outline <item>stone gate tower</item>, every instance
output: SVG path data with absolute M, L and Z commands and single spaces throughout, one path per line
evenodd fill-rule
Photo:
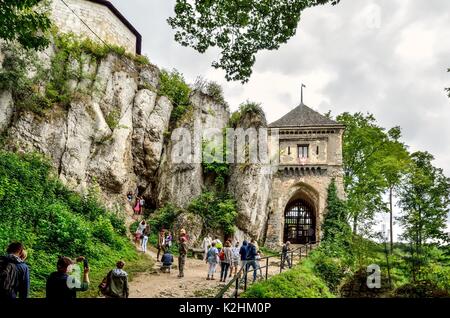
M 321 227 L 326 209 L 327 190 L 331 180 L 335 179 L 340 197 L 344 197 L 343 180 L 342 149 L 342 138 L 345 127 L 313 110 L 302 103 L 283 117 L 269 125 L 270 129 L 279 129 L 279 164 L 272 181 L 272 196 L 269 206 L 270 210 L 267 228 L 266 245 L 276 247 L 288 240 L 295 245 L 320 240 L 321 236 Z

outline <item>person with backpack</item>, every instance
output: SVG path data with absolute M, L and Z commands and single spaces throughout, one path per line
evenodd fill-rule
M 229 268 L 232 261 L 232 256 L 231 243 L 227 240 L 224 245 L 224 247 L 219 254 L 219 256 L 221 263 L 221 271 L 220 282 L 225 282 L 227 277 L 228 271 Z
M 215 245 L 218 251 L 220 252 L 222 250 L 223 246 L 223 244 L 219 238 L 217 238 L 213 241 L 215 241 L 216 245 Z
M 207 280 L 215 280 L 214 275 L 218 261 L 218 257 L 219 253 L 217 247 L 216 249 L 216 244 L 213 240 L 211 247 L 208 251 L 206 263 L 209 264 Z
M 126 263 L 120 260 L 116 264 L 116 268 L 108 273 L 107 282 L 106 292 L 105 296 L 108 298 L 128 298 L 129 296 L 128 274 L 123 269 Z
M 239 252 L 240 250 L 239 246 L 239 242 L 236 242 L 234 247 L 231 248 L 232 254 L 232 261 L 230 265 L 230 272 L 229 277 L 232 277 L 233 270 L 234 268 L 235 276 L 237 273 L 240 260 L 240 256 Z
M 77 282 L 76 279 L 79 279 L 76 274 L 72 276 L 68 276 L 72 273 L 75 262 L 71 259 L 67 257 L 60 257 L 57 262 L 57 271 L 50 274 L 46 284 L 46 298 L 52 300 L 68 300 L 76 298 L 76 293 L 79 291 L 87 291 L 90 283 L 89 278 L 89 267 L 88 267 L 84 257 L 77 257 L 76 262 L 85 261 L 82 281 Z
M 206 261 L 207 257 L 207 255 L 208 251 L 211 246 L 212 240 L 209 234 L 207 234 L 204 238 L 202 242 L 201 248 L 204 250 L 204 255 L 203 260 Z
M 28 298 L 30 285 L 30 275 L 28 266 L 25 262 L 27 255 L 26 251 L 22 243 L 18 242 L 13 242 L 8 246 L 5 256 L 0 257 L 0 299 L 14 299 L 19 298 L 23 299 Z
M 145 220 L 142 220 L 138 225 L 138 226 L 134 234 L 134 240 L 135 244 L 137 244 L 141 245 L 141 244 L 143 237 L 143 233 L 147 225 Z
M 245 268 L 246 274 L 251 266 L 253 270 L 253 282 L 257 281 L 256 280 L 258 267 L 256 261 L 257 252 L 255 244 L 255 240 L 252 239 L 247 249 L 247 254 L 246 261 L 247 259 L 246 266 L 246 270 Z

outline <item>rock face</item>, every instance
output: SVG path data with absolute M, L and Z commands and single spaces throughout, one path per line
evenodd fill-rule
M 214 101 L 212 98 L 202 92 L 196 91 L 191 96 L 192 109 L 187 112 L 179 121 L 177 127 L 168 142 L 161 160 L 161 166 L 158 176 L 159 183 L 157 189 L 157 199 L 159 206 L 166 202 L 171 202 L 180 207 L 185 208 L 193 198 L 201 194 L 203 188 L 206 184 L 207 180 L 203 175 L 201 160 L 202 144 L 202 136 L 207 139 L 210 132 L 214 132 L 221 133 L 223 128 L 225 128 L 229 119 L 229 112 L 227 107 Z M 184 153 L 190 155 L 184 156 L 182 160 L 173 161 L 178 158 L 175 152 L 180 149 L 180 142 L 185 146 Z
M 9 91 L 0 92 L 0 133 L 4 135 L 5 146 L 9 150 L 22 152 L 36 151 L 50 158 L 61 180 L 70 187 L 80 192 L 85 192 L 94 184 L 98 186 L 106 204 L 111 208 L 125 209 L 132 215 L 131 205 L 127 204 L 126 193 L 138 191 L 152 208 L 161 207 L 168 203 L 184 208 L 205 189 L 212 185 L 211 176 L 204 175 L 202 165 L 203 140 L 212 140 L 218 136 L 223 136 L 223 129 L 227 127 L 230 116 L 228 106 L 198 89 L 190 95 L 192 107 L 174 124 L 169 123 L 173 106 L 167 97 L 158 95 L 160 72 L 155 66 L 140 67 L 130 60 L 111 54 L 99 60 L 84 55 L 83 79 L 70 81 L 71 89 L 85 92 L 74 97 L 67 106 L 55 105 L 43 115 L 28 111 L 16 109 L 13 97 Z M 231 169 L 229 190 L 237 197 L 240 210 L 237 235 L 241 241 L 251 235 L 256 238 L 262 237 L 268 194 L 270 190 L 269 176 L 259 174 L 261 168 L 256 166 L 248 167 L 243 171 L 237 166 Z M 190 238 L 190 247 L 199 245 L 202 239 L 203 224 L 201 218 L 185 211 L 176 220 L 175 228 L 187 228 Z M 43 64 L 50 65 L 50 56 L 56 53 L 50 49 L 41 58 Z M 210 235 L 223 238 L 222 228 Z M 249 116 L 250 122 L 243 122 L 243 127 L 256 125 Z M 182 147 L 184 151 L 184 156 L 177 155 Z M 74 60 L 72 67 L 79 67 Z
M 69 106 L 65 108 L 55 105 L 52 110 L 41 116 L 29 111 L 20 111 L 14 108 L 14 102 L 8 92 L 1 92 L 0 97 L 0 132 L 4 132 L 7 149 L 17 151 L 37 151 L 51 158 L 60 178 L 69 186 L 82 192 L 94 183 L 98 184 L 107 204 L 114 202 L 125 202 L 124 198 L 127 192 L 136 189 L 147 189 L 148 195 L 153 195 L 151 184 L 159 166 L 164 144 L 164 133 L 168 128 L 172 105 L 168 98 L 155 94 L 159 80 L 159 71 L 153 66 L 146 67 L 139 73 L 139 67 L 132 68 L 118 56 L 112 54 L 97 62 L 93 61 L 86 67 L 91 83 L 84 80 L 72 84 L 73 87 L 96 87 L 91 93 L 72 99 Z
M 265 165 L 259 159 L 259 163 L 241 163 L 237 162 L 231 166 L 231 172 L 228 187 L 230 192 L 236 198 L 239 213 L 238 217 L 237 226 L 239 230 L 235 234 L 235 239 L 241 242 L 249 235 L 253 238 L 260 240 L 264 238 L 266 224 L 268 213 L 268 205 L 271 195 L 272 173 L 270 167 Z M 267 124 L 264 114 L 248 113 L 243 115 L 236 127 L 236 130 L 240 128 L 247 132 L 251 129 L 258 133 L 260 128 L 266 128 Z

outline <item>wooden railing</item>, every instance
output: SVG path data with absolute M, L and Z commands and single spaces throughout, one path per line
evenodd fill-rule
M 318 242 L 313 242 L 298 247 L 285 253 L 282 252 L 264 257 L 258 260 L 260 266 L 256 269 L 252 268 L 251 271 L 248 264 L 251 261 L 247 261 L 247 264 L 242 264 L 240 269 L 236 274 L 219 292 L 216 296 L 216 298 L 224 298 L 225 294 L 234 286 L 234 291 L 231 297 L 238 298 L 240 293 L 246 291 L 248 286 L 248 274 L 257 271 L 266 272 L 262 276 L 263 280 L 267 280 L 269 277 L 269 266 L 275 266 L 270 264 L 269 260 L 280 260 L 279 273 L 286 269 L 285 268 L 286 263 L 290 264 L 289 268 L 301 262 L 302 258 L 307 257 L 310 252 L 320 243 Z

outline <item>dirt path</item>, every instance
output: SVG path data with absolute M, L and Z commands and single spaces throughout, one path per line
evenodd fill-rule
M 208 266 L 204 261 L 191 258 L 186 258 L 185 277 L 181 278 L 177 278 L 178 272 L 177 268 L 171 270 L 171 273 L 162 273 L 159 269 L 161 263 L 156 261 L 156 250 L 150 246 L 147 252 L 155 261 L 154 269 L 149 272 L 137 274 L 130 283 L 130 297 L 135 298 L 204 298 L 213 297 L 224 287 L 226 283 L 220 283 L 220 265 L 216 267 L 215 281 L 206 280 Z M 268 269 L 268 278 L 279 274 L 279 261 L 271 258 Z M 231 297 L 234 290 L 231 287 L 225 297 Z M 248 276 L 249 284 L 252 279 L 252 275 L 250 272 Z M 174 256 L 174 264 L 176 268 L 178 261 Z M 264 267 L 261 274 L 265 275 Z M 265 266 L 265 260 L 260 266 Z M 226 280 L 229 282 L 230 278 Z
M 178 269 L 172 269 L 170 274 L 159 272 L 160 262 L 155 262 L 154 270 L 148 273 L 137 274 L 130 283 L 130 297 L 137 298 L 181 298 L 204 297 L 213 297 L 225 284 L 218 282 L 220 272 L 215 275 L 216 280 L 212 281 L 206 280 L 206 276 L 208 267 L 204 261 L 190 258 L 186 258 L 185 278 L 177 278 L 178 273 Z M 156 253 L 153 249 L 146 252 L 156 261 Z M 174 256 L 175 262 L 174 266 L 178 263 Z M 217 270 L 221 271 L 218 265 Z

